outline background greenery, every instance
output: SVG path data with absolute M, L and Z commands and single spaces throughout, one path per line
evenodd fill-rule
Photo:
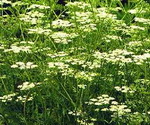
M 126 4 L 118 0 L 92 0 L 66 1 L 66 5 L 61 5 L 58 1 L 52 0 L 31 0 L 13 1 L 1 0 L 0 17 L 0 108 L 0 124 L 4 125 L 90 125 L 149 125 L 150 123 L 150 70 L 150 28 L 150 6 L 148 1 L 140 0 L 128 1 Z

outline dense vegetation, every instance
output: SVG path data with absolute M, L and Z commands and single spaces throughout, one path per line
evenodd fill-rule
M 26 0 L 16 1 L 0 0 L 0 19 L 0 125 L 150 125 L 150 34 L 150 5 L 147 1 L 141 0 L 130 0 L 124 3 L 119 0 L 80 0 L 72 2 L 68 0 L 63 4 L 54 0 Z

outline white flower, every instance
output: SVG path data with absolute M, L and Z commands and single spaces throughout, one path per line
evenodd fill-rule
M 118 102 L 116 101 L 112 101 L 111 104 L 116 105 L 118 105 Z
M 69 37 L 69 34 L 64 32 L 56 32 L 52 34 L 51 37 L 55 39 L 58 38 L 64 38 Z
M 108 111 L 108 108 L 104 108 L 102 109 L 100 110 L 102 111 Z
M 48 65 L 49 68 L 55 68 L 54 62 L 49 62 Z
M 49 29 L 36 28 L 34 29 L 27 29 L 30 31 L 27 33 L 32 34 L 42 34 L 49 35 L 52 31 Z
M 24 82 L 23 84 L 18 86 L 19 89 L 22 90 L 27 90 L 32 88 L 36 86 L 34 85 L 36 84 L 28 82 Z
M 108 95 L 104 94 L 100 96 L 107 98 L 105 97 L 110 97 Z
M 32 63 L 34 62 L 26 62 L 28 63 L 20 62 L 16 62 L 16 64 L 11 65 L 11 68 L 15 68 L 24 69 L 30 69 L 38 67 L 39 66 Z
M 5 4 L 3 3 L 10 4 L 13 2 L 7 0 L 1 0 L 0 2 L 0 6 L 1 5 Z
M 86 85 L 82 84 L 81 84 L 77 86 L 80 88 L 83 89 L 87 88 L 86 87 Z
M 136 9 L 132 9 L 127 11 L 130 12 L 128 13 L 134 14 L 138 13 L 138 10 Z
M 130 28 L 132 29 L 143 30 L 144 32 L 145 28 L 143 27 L 137 26 L 135 25 L 131 25 Z
M 34 8 L 43 9 L 50 9 L 50 7 L 48 6 L 36 4 L 32 4 L 28 9 L 36 9 Z
M 22 98 L 22 96 L 18 96 L 16 100 L 18 103 L 20 101 L 24 103 L 25 102 L 33 100 L 33 97 L 27 97 L 25 94 Z
M 12 94 L 5 95 L 1 97 L 0 98 L 1 101 L 4 102 L 11 101 L 14 96 L 16 96 L 16 93 L 12 93 Z
M 133 19 L 137 22 L 139 22 L 145 24 L 150 24 L 150 19 L 140 18 L 141 17 L 136 17 Z
M 113 87 L 118 91 L 121 91 L 121 88 L 119 86 L 115 86 L 117 87 Z
M 52 21 L 52 25 L 54 28 L 65 27 L 69 27 L 73 25 L 73 23 L 72 25 L 69 21 L 65 20 L 57 19 L 59 20 L 56 20 Z
M 124 112 L 128 112 L 127 113 L 132 111 L 130 110 L 132 109 L 124 109 Z
M 5 49 L 4 52 L 10 52 L 11 51 L 15 53 L 26 52 L 31 52 L 30 48 L 31 50 L 31 46 L 19 46 L 13 45 L 12 44 L 11 49 Z
M 11 65 L 11 68 L 18 68 L 18 65 L 14 64 L 15 65 Z
M 101 102 L 97 102 L 93 105 L 102 105 L 102 103 Z
M 93 98 L 89 100 L 95 102 L 98 100 L 94 98 Z
M 24 5 L 25 5 L 29 4 L 21 1 L 17 1 L 17 2 L 12 3 L 12 7 Z

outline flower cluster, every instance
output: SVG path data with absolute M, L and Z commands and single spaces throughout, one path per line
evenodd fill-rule
M 150 54 L 149 53 L 145 53 L 142 55 L 134 55 L 134 53 L 126 50 L 117 49 L 112 51 L 111 51 L 108 53 L 95 52 L 94 57 L 95 57 L 101 60 L 104 59 L 108 61 L 109 62 L 115 63 L 118 62 L 125 64 L 123 63 L 133 63 L 138 65 L 142 65 L 146 60 L 150 58 Z
M 95 52 L 94 56 L 99 59 L 104 59 L 108 61 L 109 62 L 115 63 L 116 62 L 131 63 L 132 61 L 132 59 L 128 57 L 125 56 L 131 56 L 129 55 L 133 54 L 133 52 L 129 52 L 126 50 L 117 49 L 115 50 L 111 51 L 113 52 L 105 53 Z
M 79 83 L 78 88 L 83 89 L 85 89 L 87 85 L 81 84 L 80 85 Z
M 5 95 L 1 97 L 0 98 L 1 101 L 5 103 L 5 102 L 9 102 L 13 100 L 16 100 L 14 101 L 18 102 L 20 101 L 24 103 L 25 102 L 33 100 L 33 97 L 30 97 L 26 95 L 22 96 L 24 97 L 20 96 L 19 95 L 18 97 L 16 93 L 12 93 L 12 94 Z M 17 96 L 17 99 L 15 99 L 16 97 Z
M 57 53 L 51 54 L 47 54 L 48 56 L 52 58 L 61 57 L 67 56 L 68 54 L 62 51 Z
M 1 0 L 0 2 L 0 6 L 1 5 L 5 4 L 3 3 L 10 4 L 13 2 L 7 0 Z
M 143 27 L 135 25 L 132 25 L 128 27 L 130 31 L 130 32 L 134 32 L 136 30 L 140 30 L 144 31 L 146 29 Z
M 50 7 L 48 6 L 36 4 L 32 4 L 31 6 L 26 9 L 50 9 Z
M 94 80 L 94 77 L 99 75 L 97 74 L 99 73 L 89 72 L 80 71 L 76 73 L 74 77 L 77 79 L 81 79 L 90 81 Z
M 15 53 L 26 52 L 30 53 L 31 52 L 31 48 L 33 47 L 29 46 L 19 46 L 13 45 L 9 47 L 11 48 L 9 49 L 5 49 L 4 52 L 11 52 L 11 51 Z
M 97 22 L 98 21 L 102 19 L 109 20 L 109 19 L 112 20 L 116 20 L 117 16 L 114 14 L 109 13 L 108 9 L 104 7 L 100 8 L 95 9 L 96 15 L 94 16 L 98 17 L 98 18 Z
M 113 102 L 112 100 L 112 103 L 109 108 L 104 108 L 100 110 L 103 111 L 109 111 L 114 113 L 110 116 L 113 117 L 117 117 L 115 118 L 120 117 L 122 116 L 127 114 L 125 113 L 130 113 L 131 112 L 131 108 L 130 110 L 127 105 L 123 104 L 117 104 L 119 103 L 115 101 Z
M 145 24 L 149 24 L 150 26 L 150 19 L 147 19 L 139 17 L 135 17 L 134 21 L 135 20 L 137 22 Z
M 52 27 L 55 28 L 60 28 L 60 27 L 64 28 L 73 26 L 73 24 L 67 20 L 58 19 L 53 21 L 52 22 Z
M 33 100 L 33 97 L 29 97 L 25 95 L 23 96 L 18 96 L 16 100 L 16 102 L 20 102 L 20 101 L 24 103 L 28 101 L 29 101 Z
M 4 50 L 5 49 L 4 45 L 0 45 L 0 50 Z
M 49 62 L 48 65 L 49 68 L 55 68 L 62 69 L 70 67 L 69 66 L 69 65 L 62 62 Z
M 112 41 L 113 40 L 120 40 L 121 41 L 122 40 L 121 37 L 113 35 L 106 35 L 104 39 Z
M 44 13 L 43 13 L 36 11 L 30 11 L 25 14 L 20 14 L 20 20 L 23 21 L 33 24 L 41 23 L 41 19 L 44 17 Z
M 118 87 L 120 86 L 115 86 L 114 88 L 118 91 L 124 93 L 134 93 L 134 91 L 130 88 L 126 86 Z
M 67 44 L 72 41 L 72 39 L 78 36 L 78 35 L 74 33 L 69 33 L 71 34 L 61 31 L 57 32 L 55 32 L 50 35 L 54 40 L 55 43 L 58 43 Z
M 150 84 L 150 80 L 148 79 L 136 79 L 135 82 L 137 83 L 149 85 Z
M 131 14 L 136 14 L 141 13 L 139 14 L 143 13 L 147 13 L 146 12 L 145 10 L 139 10 L 139 8 L 134 8 L 136 9 L 131 9 L 127 11 Z
M 15 68 L 24 69 L 32 69 L 38 67 L 38 65 L 36 65 L 32 62 L 26 62 L 28 63 L 20 62 L 16 62 L 16 64 L 11 65 L 11 68 Z
M 52 31 L 50 29 L 36 28 L 34 29 L 28 29 L 28 34 L 39 34 L 50 35 Z
M 17 1 L 12 3 L 12 7 L 15 7 L 24 5 L 28 5 L 28 3 L 20 1 Z
M 28 90 L 35 87 L 36 85 L 40 85 L 42 83 L 34 83 L 28 82 L 24 82 L 23 84 L 18 86 L 19 89 L 22 90 Z
M 1 101 L 3 102 L 12 101 L 13 97 L 16 96 L 16 93 L 12 93 L 12 94 L 5 95 L 1 97 L 0 98 Z
M 142 42 L 140 41 L 132 41 L 128 43 L 128 46 L 132 48 L 133 47 L 138 47 L 142 46 Z
M 100 96 L 99 96 L 96 98 L 89 99 L 91 100 L 88 102 L 84 102 L 89 105 L 94 105 L 98 106 L 110 104 L 111 101 L 115 99 L 116 98 L 110 97 L 108 96 L 110 95 L 104 94 Z

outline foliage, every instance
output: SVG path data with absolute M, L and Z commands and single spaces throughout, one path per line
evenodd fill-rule
M 63 6 L 54 0 L 30 0 L 14 1 L 0 0 L 0 19 L 0 92 L 0 125 L 73 125 L 77 124 L 82 125 L 146 125 L 150 123 L 150 60 L 150 38 L 149 34 L 150 30 L 150 4 L 143 0 L 129 1 L 125 4 L 119 0 L 82 0 L 71 2 L 69 1 Z

